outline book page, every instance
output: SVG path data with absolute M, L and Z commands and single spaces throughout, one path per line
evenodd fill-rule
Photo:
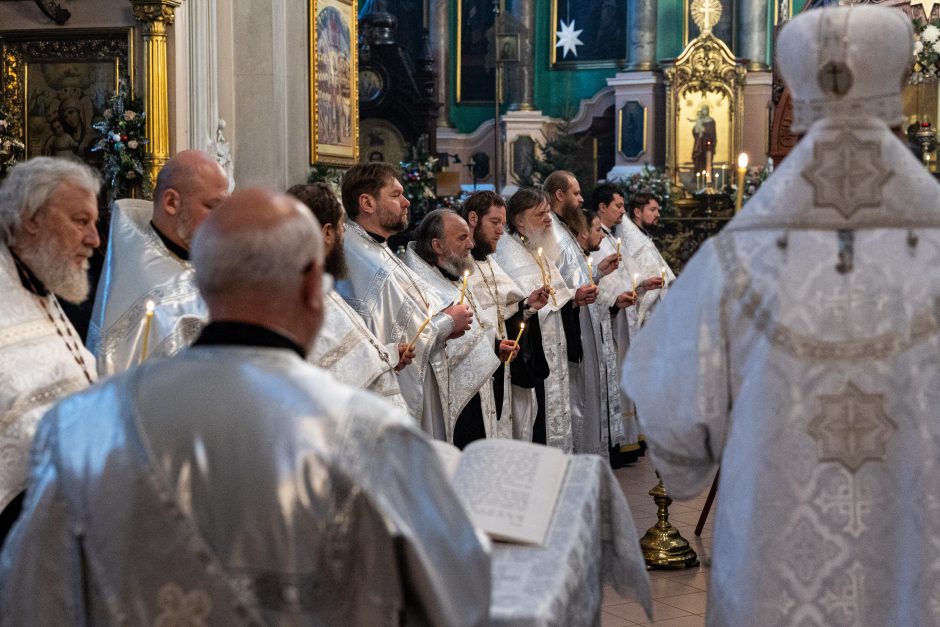
M 436 440 L 431 440 L 432 447 L 444 466 L 448 478 L 452 481 L 457 470 L 460 460 L 462 456 L 462 452 L 455 446 L 444 441 Z
M 541 544 L 545 538 L 566 472 L 568 460 L 564 453 L 556 449 L 524 442 L 508 440 L 479 440 L 465 448 L 453 480 L 455 489 L 475 524 L 488 533 L 493 539 L 531 544 Z

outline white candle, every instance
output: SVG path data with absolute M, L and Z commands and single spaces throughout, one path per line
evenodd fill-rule
M 147 359 L 149 343 L 149 339 L 151 332 L 154 313 L 155 308 L 155 304 L 152 300 L 148 300 L 146 304 L 145 326 L 140 360 L 140 364 Z
M 748 155 L 745 153 L 740 153 L 738 160 L 738 176 L 737 183 L 738 187 L 736 196 L 735 209 L 736 214 L 741 210 L 743 203 L 744 181 L 748 163 Z
M 587 262 L 588 272 L 589 276 L 590 284 L 592 287 L 595 285 L 593 277 L 593 273 L 592 258 L 588 256 Z
M 459 304 L 463 304 L 465 296 L 468 278 L 469 274 L 469 270 L 465 270 L 463 274 L 463 281 L 461 289 Z
M 521 323 L 519 331 L 516 338 L 514 342 L 516 347 L 518 345 L 525 327 L 525 323 Z M 508 359 L 507 362 L 508 363 L 512 361 L 516 353 L 514 351 Z
M 423 331 L 432 319 L 432 311 L 429 306 L 428 312 L 428 316 L 422 324 L 408 346 L 408 351 L 414 350 L 416 343 L 420 336 Z

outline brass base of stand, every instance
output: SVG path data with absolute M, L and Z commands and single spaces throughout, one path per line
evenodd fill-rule
M 693 567 L 699 564 L 696 552 L 692 549 L 690 545 L 671 524 L 668 519 L 668 507 L 672 502 L 660 480 L 657 485 L 649 491 L 658 507 L 657 515 L 658 519 L 657 523 L 646 532 L 640 542 L 645 562 L 648 568 L 676 569 Z

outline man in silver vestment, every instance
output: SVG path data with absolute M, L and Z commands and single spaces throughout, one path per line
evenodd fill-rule
M 642 190 L 628 198 L 627 209 L 627 219 L 621 220 L 616 232 L 618 237 L 622 242 L 622 254 L 627 260 L 636 279 L 637 286 L 636 305 L 626 311 L 631 333 L 636 334 L 665 295 L 668 284 L 675 280 L 675 275 L 655 245 L 650 232 L 660 222 L 660 202 L 646 190 Z
M 531 365 L 536 366 L 539 360 L 543 361 L 545 373 L 535 366 L 528 374 L 538 402 L 536 417 L 532 429 L 532 441 L 557 448 L 569 453 L 573 451 L 571 408 L 569 393 L 569 351 L 581 349 L 576 309 L 572 303 L 574 292 L 569 290 L 557 268 L 558 246 L 551 229 L 549 196 L 539 189 L 525 188 L 516 192 L 508 201 L 506 226 L 510 236 L 498 239 L 494 257 L 500 266 L 522 291 L 532 293 L 543 287 L 548 293 L 548 303 L 537 312 L 541 341 L 541 353 Z
M 0 558 L 2 622 L 7 625 L 127 624 L 132 625 L 375 625 L 398 624 L 468 625 L 486 622 L 490 593 L 490 561 L 430 445 L 406 414 L 372 394 L 346 386 L 303 359 L 323 318 L 323 247 L 316 221 L 302 204 L 288 196 L 252 189 L 234 193 L 202 224 L 193 241 L 193 263 L 211 318 L 193 346 L 170 358 L 148 362 L 57 405 L 42 421 L 34 450 L 30 487 L 24 510 Z
M 412 360 L 414 353 L 406 344 L 384 347 L 367 327 L 359 314 L 352 309 L 335 290 L 330 290 L 324 298 L 324 321 L 308 359 L 312 363 L 328 371 L 337 379 L 349 385 L 373 391 L 407 412 L 407 407 L 401 394 L 397 373 Z M 345 230 L 345 213 L 338 199 L 326 183 L 294 185 L 287 193 L 301 200 L 314 214 L 321 226 L 325 250 L 325 270 L 336 280 L 344 279 L 347 272 L 343 242 Z
M 98 215 L 97 194 L 101 184 L 97 175 L 86 166 L 65 160 L 40 157 L 19 164 L 11 169 L 0 190 L 0 546 L 21 508 L 28 470 L 27 457 L 36 427 L 48 407 L 58 399 L 87 386 L 95 380 L 94 357 L 85 349 L 58 301 L 58 297 L 79 305 L 89 294 L 88 264 L 94 250 L 100 244 L 96 224 Z
M 162 168 L 157 178 L 153 202 L 125 199 L 113 205 L 108 248 L 99 282 L 86 345 L 96 355 L 99 374 L 103 376 L 124 371 L 148 358 L 172 355 L 192 342 L 206 322 L 207 311 L 195 285 L 194 273 L 189 258 L 189 247 L 196 228 L 229 193 L 229 181 L 224 170 L 208 153 L 196 150 L 186 150 L 172 157 Z M 153 313 L 148 316 L 148 302 Z
M 510 438 L 531 441 L 537 413 L 537 401 L 534 378 L 542 370 L 541 381 L 547 374 L 548 367 L 545 361 L 537 312 L 548 303 L 550 292 L 544 285 L 538 285 L 527 296 L 500 266 L 494 254 L 505 227 L 507 218 L 506 202 L 493 191 L 484 190 L 473 193 L 461 205 L 461 214 L 472 231 L 473 247 L 471 251 L 474 266 L 469 276 L 468 287 L 475 296 L 478 313 L 493 346 L 500 346 L 506 340 L 514 342 L 518 338 L 519 353 L 509 361 L 502 361 L 493 376 L 492 384 L 497 415 L 497 437 Z
M 775 56 L 793 99 L 793 131 L 806 134 L 743 209 L 718 235 L 705 242 L 631 346 L 622 378 L 636 404 L 652 457 L 671 496 L 687 499 L 708 486 L 720 463 L 707 622 L 711 625 L 940 625 L 940 500 L 936 487 L 940 464 L 940 360 L 940 277 L 935 270 L 940 250 L 940 186 L 891 130 L 904 121 L 900 89 L 910 70 L 913 37 L 910 17 L 896 8 L 848 4 L 804 12 L 783 26 Z
M 457 213 L 446 208 L 428 212 L 415 232 L 415 240 L 409 243 L 404 262 L 445 302 L 467 303 L 473 313 L 470 329 L 461 337 L 445 343 L 446 368 L 447 376 L 445 418 L 446 440 L 461 449 L 474 440 L 497 436 L 497 413 L 491 378 L 501 362 L 507 360 L 515 351 L 515 345 L 508 339 L 494 347 L 480 314 L 477 298 L 468 282 L 473 262 L 469 254 L 473 244 L 468 225 Z
M 551 199 L 552 230 L 559 247 L 558 268 L 569 288 L 575 292 L 575 302 L 577 306 L 582 349 L 581 359 L 576 361 L 569 358 L 573 434 L 575 452 L 605 455 L 615 452 L 614 465 L 620 465 L 615 455 L 624 439 L 623 418 L 621 411 L 615 346 L 613 342 L 610 317 L 607 311 L 599 308 L 595 302 L 599 292 L 595 282 L 618 266 L 617 254 L 593 261 L 589 266 L 588 260 L 577 240 L 577 235 L 588 228 L 581 206 L 580 186 L 572 173 L 565 171 L 555 171 L 546 178 L 543 187 Z
M 386 345 L 406 344 L 414 350 L 414 362 L 399 373 L 400 387 L 411 414 L 428 434 L 437 439 L 446 440 L 447 367 L 444 345 L 448 339 L 456 339 L 470 328 L 473 314 L 468 305 L 445 301 L 395 255 L 388 245 L 387 239 L 407 228 L 409 202 L 397 177 L 397 170 L 390 165 L 376 162 L 354 165 L 344 174 L 342 185 L 342 201 L 348 217 L 344 248 L 348 265 L 348 279 L 339 283 L 338 289 L 350 306 L 360 314 L 369 329 Z

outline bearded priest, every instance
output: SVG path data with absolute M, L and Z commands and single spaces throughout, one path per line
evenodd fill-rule
M 437 439 L 446 439 L 447 377 L 444 343 L 449 339 L 456 339 L 470 329 L 473 315 L 468 305 L 445 301 L 395 255 L 388 246 L 387 239 L 407 228 L 409 202 L 397 177 L 398 170 L 388 164 L 374 162 L 354 165 L 344 174 L 342 182 L 342 202 L 347 214 L 344 248 L 348 265 L 348 278 L 339 283 L 338 289 L 346 301 L 363 319 L 366 325 L 385 346 L 405 344 L 414 350 L 414 362 L 400 372 L 399 379 L 401 390 L 411 414 L 428 434 Z
M 367 327 L 362 319 L 343 299 L 336 291 L 331 289 L 324 297 L 324 322 L 308 360 L 329 372 L 341 382 L 374 392 L 405 411 L 407 407 L 401 394 L 397 373 L 412 361 L 415 352 L 404 344 L 384 347 Z M 320 224 L 325 248 L 325 270 L 337 281 L 346 277 L 347 269 L 343 244 L 346 217 L 341 204 L 326 183 L 294 185 L 287 193 L 304 203 L 313 213 Z
M 618 369 L 609 313 L 595 305 L 599 290 L 595 282 L 618 267 L 618 257 L 613 254 L 589 264 L 588 259 L 578 241 L 577 235 L 589 229 L 581 205 L 580 187 L 572 172 L 556 171 L 546 177 L 543 187 L 551 199 L 552 230 L 560 250 L 558 267 L 569 288 L 575 292 L 574 302 L 578 309 L 583 354 L 581 360 L 571 366 L 572 374 L 570 378 L 573 428 L 575 453 L 595 453 L 607 457 L 624 442 L 623 418 L 620 407 L 620 396 L 618 384 Z
M 103 376 L 124 371 L 148 358 L 169 356 L 192 343 L 205 323 L 208 312 L 195 284 L 194 272 L 189 259 L 189 247 L 197 227 L 229 193 L 229 180 L 224 170 L 209 154 L 196 150 L 185 150 L 172 157 L 159 172 L 154 193 L 154 201 L 120 200 L 113 206 L 108 247 L 94 305 L 86 346 L 96 355 L 99 374 Z
M 631 332 L 635 335 L 665 295 L 668 285 L 675 280 L 675 275 L 657 248 L 652 238 L 651 230 L 657 226 L 660 220 L 660 202 L 650 193 L 643 190 L 629 197 L 626 219 L 621 220 L 617 229 L 617 236 L 622 242 L 622 254 L 627 258 L 633 273 L 637 276 L 637 301 L 635 306 L 627 311 Z
M 100 242 L 96 226 L 98 215 L 97 195 L 101 184 L 97 174 L 87 167 L 68 160 L 38 157 L 12 167 L 0 189 L 0 452 L 0 545 L 21 509 L 27 474 L 27 457 L 37 424 L 50 405 L 60 398 L 90 385 L 96 379 L 94 358 L 82 345 L 78 335 L 63 311 L 57 298 L 79 305 L 89 293 L 88 265 L 91 255 Z
M 509 235 L 498 240 L 494 257 L 499 265 L 524 293 L 532 293 L 543 288 L 548 291 L 548 303 L 537 312 L 541 339 L 541 358 L 547 365 L 548 373 L 533 368 L 528 372 L 538 403 L 531 441 L 558 448 L 568 453 L 573 452 L 571 408 L 569 389 L 569 356 L 581 351 L 576 309 L 572 305 L 573 292 L 569 290 L 555 263 L 558 256 L 558 247 L 551 230 L 550 206 L 547 194 L 540 189 L 524 188 L 514 193 L 507 203 L 507 218 L 506 225 Z

